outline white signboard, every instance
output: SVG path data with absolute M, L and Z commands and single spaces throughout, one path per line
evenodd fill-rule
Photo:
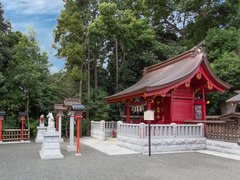
M 152 110 L 147 110 L 145 111 L 144 112 L 144 120 L 147 121 L 154 121 L 154 111 Z

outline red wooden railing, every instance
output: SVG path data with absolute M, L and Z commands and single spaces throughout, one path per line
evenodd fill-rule
M 22 129 L 5 129 L 2 133 L 2 140 L 3 142 L 18 141 L 25 140 L 23 141 L 30 140 L 30 129 L 24 129 L 23 134 L 23 140 L 22 137 Z

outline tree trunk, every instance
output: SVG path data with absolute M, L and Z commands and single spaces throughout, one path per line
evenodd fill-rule
M 90 90 L 91 86 L 90 85 L 90 53 L 89 44 L 88 47 L 88 55 L 87 70 L 88 75 L 87 78 L 88 78 L 87 81 L 87 97 L 89 101 L 90 99 L 90 92 L 91 94 Z M 89 110 L 88 112 L 87 110 L 86 115 L 87 120 L 89 120 Z
M 27 101 L 26 110 L 27 116 L 28 130 L 30 128 L 29 115 L 29 108 L 30 98 L 28 93 Z
M 82 63 L 80 71 L 81 77 L 79 84 L 79 99 L 81 103 L 82 101 L 82 90 L 83 86 L 82 88 L 83 78 L 83 71 L 82 73 L 83 69 L 83 65 Z
M 98 77 L 97 73 L 98 75 L 97 70 L 97 58 L 96 58 L 94 53 L 93 52 L 93 57 L 95 61 L 94 66 L 94 87 L 96 91 L 98 88 Z
M 118 91 L 118 87 L 119 77 L 119 69 L 118 54 L 118 41 L 116 37 L 115 40 L 115 46 L 116 60 L 116 91 Z
M 87 96 L 89 100 L 90 98 L 90 53 L 89 44 L 88 46 L 88 64 L 87 69 L 88 75 L 87 88 Z

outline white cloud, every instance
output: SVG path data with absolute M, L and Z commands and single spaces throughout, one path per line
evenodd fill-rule
M 24 33 L 27 33 L 28 27 L 32 27 L 36 30 L 37 36 L 36 36 L 39 41 L 39 44 L 42 50 L 48 52 L 49 58 L 49 62 L 54 65 L 50 67 L 50 73 L 54 73 L 64 68 L 64 61 L 58 60 L 55 56 L 56 50 L 52 48 L 53 38 L 52 32 L 56 24 L 56 19 L 60 12 L 63 7 L 64 3 L 62 0 L 0 0 L 3 4 L 3 8 L 5 12 L 6 19 L 10 21 L 14 30 L 18 30 Z
M 10 11 L 14 11 L 15 14 L 29 14 L 27 15 L 36 14 L 58 14 L 62 8 L 64 4 L 63 0 L 2 0 L 3 5 L 5 10 Z
M 53 74 L 60 71 L 61 69 L 55 66 L 51 66 L 50 69 L 50 73 Z

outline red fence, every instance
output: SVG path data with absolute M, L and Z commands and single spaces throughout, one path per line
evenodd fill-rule
M 2 134 L 2 141 L 4 142 L 17 141 L 21 141 L 22 139 L 21 129 L 5 129 Z M 30 129 L 24 129 L 23 138 L 24 141 L 29 140 L 30 140 Z

